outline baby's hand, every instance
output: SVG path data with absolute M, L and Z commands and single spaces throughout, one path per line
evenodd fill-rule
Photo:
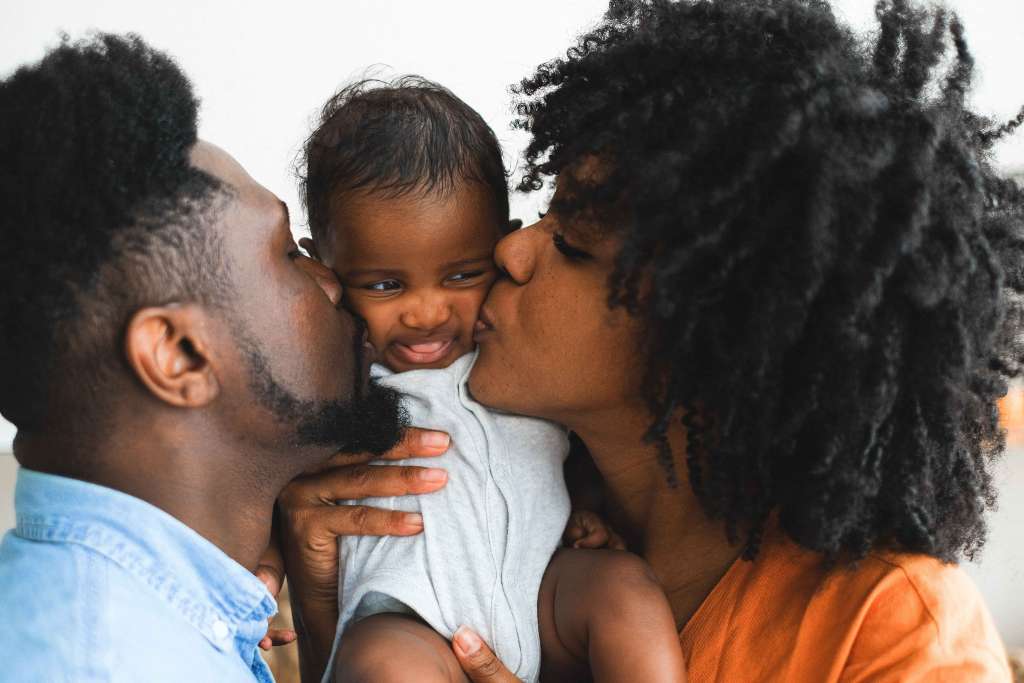
M 626 549 L 623 539 L 609 527 L 600 516 L 590 511 L 581 510 L 573 512 L 569 519 L 563 538 L 566 545 L 575 548 L 597 549 L 602 548 L 621 550 Z

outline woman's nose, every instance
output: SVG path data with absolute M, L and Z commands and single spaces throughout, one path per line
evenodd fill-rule
M 535 267 L 538 250 L 546 234 L 534 225 L 516 230 L 507 235 L 496 245 L 494 255 L 495 261 L 499 268 L 513 281 L 520 286 L 526 284 L 532 277 Z
M 433 330 L 447 323 L 451 316 L 452 310 L 446 297 L 438 293 L 428 292 L 417 296 L 409 297 L 410 304 L 400 316 L 402 324 L 410 328 L 424 330 Z

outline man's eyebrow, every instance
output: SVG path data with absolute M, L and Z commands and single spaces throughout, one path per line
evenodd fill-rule
M 280 205 L 283 211 L 285 220 L 285 224 L 290 227 L 290 214 L 289 209 L 287 205 L 283 200 L 279 200 Z

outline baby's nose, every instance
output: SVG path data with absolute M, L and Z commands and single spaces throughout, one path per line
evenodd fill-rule
M 451 307 L 445 297 L 427 295 L 422 297 L 409 308 L 405 312 L 402 317 L 403 324 L 411 328 L 425 330 L 432 330 L 445 324 L 451 318 Z

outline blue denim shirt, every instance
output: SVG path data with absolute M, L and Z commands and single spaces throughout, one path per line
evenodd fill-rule
M 82 481 L 20 469 L 15 494 L 17 526 L 0 541 L 0 682 L 176 681 L 273 681 L 256 648 L 277 605 L 261 581 L 192 529 L 156 507 L 124 493 Z

